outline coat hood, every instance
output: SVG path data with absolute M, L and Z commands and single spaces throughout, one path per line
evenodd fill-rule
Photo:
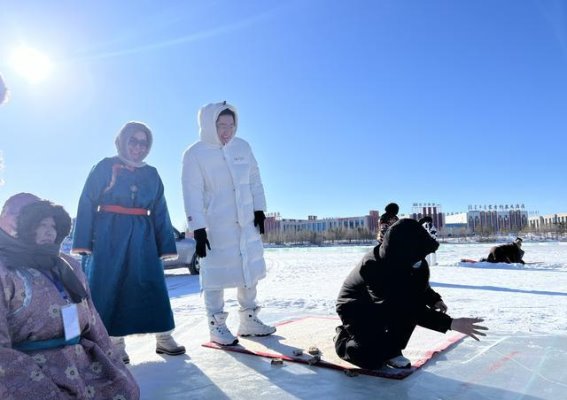
M 41 200 L 40 198 L 30 193 L 22 192 L 10 197 L 5 203 L 0 214 L 0 229 L 2 229 L 11 236 L 16 236 L 16 221 L 21 209 L 27 205 Z
M 439 247 L 439 243 L 429 235 L 429 233 L 416 221 L 412 219 L 401 219 L 390 227 L 386 233 L 379 249 L 379 257 L 389 262 L 412 265 L 419 261 L 424 259 L 427 255 L 436 251 Z
M 199 134 L 201 141 L 211 144 L 222 145 L 221 141 L 217 134 L 216 122 L 220 113 L 226 109 L 231 110 L 235 115 L 235 126 L 233 138 L 235 137 L 238 126 L 238 112 L 234 106 L 225 101 L 218 103 L 211 103 L 204 106 L 198 111 Z

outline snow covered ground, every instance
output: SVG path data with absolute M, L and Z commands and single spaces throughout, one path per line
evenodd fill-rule
M 407 399 L 567 399 L 567 243 L 524 243 L 525 261 L 542 263 L 524 265 L 480 264 L 470 265 L 459 263 L 460 258 L 478 259 L 487 255 L 491 244 L 443 244 L 437 255 L 439 265 L 432 267 L 432 287 L 443 295 L 451 316 L 482 316 L 490 330 L 480 343 L 468 338 L 456 346 L 437 356 L 424 367 L 406 379 L 399 381 L 367 376 L 348 377 L 339 371 L 291 363 L 273 367 L 267 359 L 205 348 L 199 346 L 209 338 L 197 276 L 192 276 L 182 269 L 167 271 L 167 281 L 177 326 L 174 336 L 187 347 L 187 355 L 175 357 L 155 355 L 155 342 L 149 334 L 127 337 L 127 349 L 131 359 L 130 369 L 141 385 L 143 400 L 202 398 L 207 399 L 292 399 L 339 398 L 360 399 L 373 398 L 402 400 Z M 261 313 L 263 320 L 270 323 L 306 315 L 334 315 L 334 302 L 342 281 L 350 270 L 371 247 L 327 247 L 323 248 L 300 248 L 266 249 L 268 274 L 259 287 L 259 299 L 264 307 Z M 235 290 L 226 290 L 226 310 L 230 312 L 228 324 L 235 332 L 238 324 Z

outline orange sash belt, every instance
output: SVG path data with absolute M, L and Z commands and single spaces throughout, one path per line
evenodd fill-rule
M 143 208 L 132 208 L 124 207 L 117 205 L 99 205 L 97 209 L 98 212 L 107 212 L 121 214 L 131 215 L 148 216 L 152 213 L 148 210 Z

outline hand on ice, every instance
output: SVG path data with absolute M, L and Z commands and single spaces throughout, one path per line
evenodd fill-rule
M 487 335 L 481 331 L 486 330 L 489 328 L 476 324 L 485 320 L 482 318 L 457 318 L 452 321 L 450 329 L 456 331 L 463 333 L 469 336 L 478 341 L 480 340 L 477 336 L 485 336 Z
M 443 313 L 446 313 L 448 309 L 447 305 L 441 300 L 439 300 L 434 304 L 433 309 L 439 311 Z

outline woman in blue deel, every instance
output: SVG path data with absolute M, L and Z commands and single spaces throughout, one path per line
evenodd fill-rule
M 125 349 L 124 335 L 143 333 L 156 333 L 156 353 L 174 355 L 185 354 L 185 348 L 177 344 L 170 335 L 175 325 L 163 271 L 162 259 L 176 256 L 176 249 L 161 179 L 156 169 L 143 162 L 152 146 L 152 133 L 145 124 L 138 122 L 128 122 L 120 131 L 116 139 L 117 156 L 103 159 L 91 171 L 85 184 L 79 203 L 75 226 L 72 253 L 84 255 L 83 264 L 91 290 L 94 303 L 117 349 L 121 353 L 125 364 L 130 361 Z

